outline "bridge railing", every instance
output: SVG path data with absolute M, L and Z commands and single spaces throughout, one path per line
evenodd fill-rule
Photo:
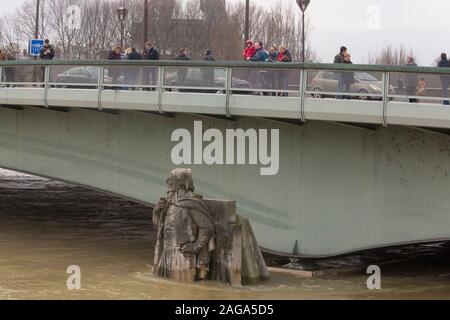
M 36 105 L 48 107 L 79 107 L 105 109 L 125 109 L 163 112 L 180 112 L 214 114 L 230 116 L 249 116 L 296 119 L 300 121 L 319 120 L 366 123 L 386 125 L 393 124 L 450 128 L 450 109 L 448 105 L 448 88 L 450 81 L 450 70 L 443 68 L 403 67 L 358 65 L 226 62 L 174 61 L 28 61 L 9 61 L 0 63 L 0 103 L 6 105 Z

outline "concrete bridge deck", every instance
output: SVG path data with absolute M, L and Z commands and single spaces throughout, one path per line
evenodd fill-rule
M 173 131 L 181 127 L 192 131 L 194 121 L 202 120 L 204 128 L 230 129 L 280 129 L 280 172 L 274 176 L 260 176 L 258 166 L 219 166 L 193 165 L 198 191 L 211 197 L 237 200 L 239 213 L 250 218 L 260 245 L 270 251 L 307 257 L 331 256 L 371 248 L 408 243 L 450 239 L 450 138 L 446 133 L 450 126 L 450 107 L 442 105 L 440 78 L 450 74 L 446 70 L 431 68 L 398 68 L 378 66 L 355 66 L 282 64 L 143 62 L 90 62 L 58 61 L 50 62 L 1 62 L 0 106 L 0 167 L 67 181 L 152 204 L 164 193 L 164 179 L 173 166 L 170 156 L 173 144 L 170 139 Z M 361 78 L 371 78 L 368 84 L 358 78 L 348 92 L 336 93 L 335 82 L 325 72 L 337 74 L 362 73 Z M 433 89 L 420 96 L 409 96 L 399 85 L 407 80 L 424 78 Z M 271 78 L 288 80 L 287 88 L 270 82 Z M 408 98 L 419 98 L 421 103 L 409 103 Z M 186 70 L 184 79 L 178 78 L 179 70 Z M 335 99 L 342 94 L 355 99 Z

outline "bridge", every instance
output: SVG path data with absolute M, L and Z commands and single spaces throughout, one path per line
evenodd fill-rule
M 425 68 L 354 65 L 216 62 L 138 61 L 9 61 L 0 63 L 0 167 L 69 182 L 153 205 L 164 192 L 164 179 L 175 166 L 171 160 L 172 132 L 183 127 L 194 133 L 194 121 L 202 121 L 204 129 L 280 129 L 280 166 L 277 175 L 262 176 L 258 165 L 192 165 L 197 191 L 210 197 L 237 200 L 239 214 L 250 218 L 260 245 L 269 252 L 302 257 L 324 257 L 386 246 L 450 239 L 450 107 L 443 104 L 445 92 L 440 83 L 450 72 L 441 68 Z M 427 82 L 427 91 L 417 91 L 420 80 Z M 339 89 L 339 81 L 349 83 Z

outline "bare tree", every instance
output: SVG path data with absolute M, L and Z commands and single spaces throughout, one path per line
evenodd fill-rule
M 278 1 L 274 6 L 269 9 L 265 9 L 257 5 L 251 6 L 250 13 L 250 38 L 254 41 L 261 41 L 267 46 L 274 46 L 278 47 L 282 45 L 286 46 L 290 51 L 294 60 L 300 60 L 301 54 L 301 21 L 292 9 L 292 6 L 288 5 L 284 2 Z M 239 25 L 240 34 L 243 34 L 244 26 L 244 3 L 239 3 L 230 9 L 228 13 L 232 20 Z M 305 29 L 306 53 L 305 52 L 306 61 L 317 61 L 316 53 L 312 49 L 309 40 L 310 35 L 313 29 L 310 20 L 306 19 Z
M 217 59 L 224 60 L 241 60 L 244 28 L 244 3 L 228 4 L 223 0 L 150 0 L 149 9 L 149 38 L 160 50 L 162 59 L 172 59 L 181 47 L 187 47 L 193 59 L 202 59 L 205 49 L 212 49 Z M 105 58 L 108 51 L 120 42 L 120 25 L 116 11 L 120 6 L 124 6 L 129 10 L 124 26 L 124 46 L 143 49 L 143 0 L 41 0 L 40 37 L 50 37 L 63 59 L 92 59 Z M 266 45 L 287 46 L 295 59 L 299 59 L 301 52 L 301 22 L 289 5 L 280 1 L 270 9 L 266 9 L 256 4 L 252 5 L 250 18 L 251 30 L 250 37 L 256 41 L 263 41 Z M 20 8 L 12 15 L 1 19 L 0 45 L 6 47 L 18 42 L 24 43 L 34 36 L 34 25 L 36 0 L 26 0 Z M 64 17 L 68 7 L 75 5 L 81 8 L 81 25 L 76 27 L 69 25 Z M 316 59 L 307 37 L 307 60 L 312 61 Z M 309 36 L 312 29 L 308 19 L 305 33 Z
M 37 0 L 26 0 L 20 7 L 19 9 L 15 11 L 13 15 L 18 23 L 21 27 L 21 32 L 22 40 L 28 41 L 28 39 L 34 38 L 35 31 L 36 17 L 36 13 L 35 9 L 37 4 Z M 49 18 L 48 11 L 48 0 L 41 0 L 40 3 L 39 33 L 39 38 L 44 38 L 48 36 Z
M 65 14 L 68 7 L 72 5 L 81 6 L 81 0 L 50 0 L 49 4 L 50 14 L 49 23 L 52 29 L 55 34 L 56 39 L 55 43 L 61 51 L 61 57 L 67 59 L 71 59 L 75 57 L 75 45 L 79 40 L 81 33 L 81 26 L 78 28 L 69 24 L 66 20 L 66 16 Z
M 369 64 L 390 65 L 405 65 L 407 62 L 407 57 L 409 56 L 417 58 L 412 49 L 407 49 L 405 46 L 401 45 L 397 47 L 391 44 L 384 46 L 379 52 L 373 54 L 369 54 L 368 60 Z
M 7 51 L 7 52 L 14 53 L 19 51 L 20 35 L 20 30 L 18 25 L 16 21 L 12 18 L 8 16 L 3 16 L 5 17 L 0 17 L 0 48 Z

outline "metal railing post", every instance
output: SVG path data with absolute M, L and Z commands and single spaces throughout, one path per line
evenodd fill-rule
M 382 78 L 383 84 L 383 126 L 386 127 L 388 126 L 388 122 L 387 115 L 389 102 L 390 86 L 390 76 L 389 72 L 383 72 Z
M 0 87 L 4 86 L 3 85 L 3 66 L 0 66 Z
M 99 70 L 98 85 L 98 108 L 99 110 L 103 110 L 102 103 L 102 96 L 104 77 L 104 66 L 99 66 Z
M 165 69 L 163 66 L 159 66 L 158 71 L 158 103 L 159 113 L 161 114 L 163 113 L 162 100 L 163 93 L 164 87 L 164 77 Z
M 305 109 L 305 101 L 307 88 L 307 84 L 308 70 L 306 69 L 301 69 L 300 72 L 300 89 L 299 94 L 300 94 L 299 98 L 300 102 L 300 119 L 302 123 L 306 122 Z
M 227 118 L 231 118 L 230 105 L 230 100 L 232 92 L 231 93 L 232 85 L 232 68 L 228 67 L 227 69 L 226 67 L 226 116 Z
M 50 81 L 50 66 L 48 65 L 47 64 L 44 68 L 44 104 L 45 108 L 47 108 L 49 107 L 48 102 L 49 81 Z

